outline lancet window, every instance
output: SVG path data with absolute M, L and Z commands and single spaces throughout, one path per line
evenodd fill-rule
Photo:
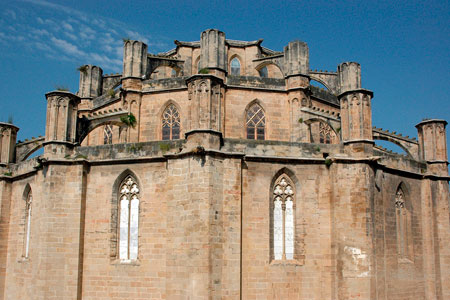
M 112 135 L 113 137 L 112 126 L 110 125 L 105 125 L 104 128 L 104 144 L 112 144 Z
M 260 77 L 267 78 L 268 76 L 268 70 L 266 66 L 262 67 L 264 68 L 259 69 L 259 72 L 258 70 Z
M 265 125 L 266 121 L 265 118 L 265 114 L 261 106 L 255 103 L 248 110 L 246 116 L 246 125 L 247 139 L 265 140 Z
M 231 74 L 232 75 L 239 76 L 240 74 L 240 68 L 241 66 L 238 58 L 233 58 L 230 64 Z
M 168 140 L 179 139 L 180 137 L 180 116 L 178 110 L 175 105 L 171 104 L 166 107 L 163 113 L 162 120 L 162 140 Z
M 31 190 L 29 190 L 25 200 L 25 221 L 24 242 L 23 257 L 28 258 L 29 256 L 30 241 L 31 231 L 31 221 L 32 205 L 32 201 L 33 199 Z
M 404 191 L 400 186 L 397 190 L 395 197 L 396 226 L 397 236 L 397 246 L 399 258 L 412 259 L 413 247 L 412 242 L 411 219 L 411 213 L 406 204 Z
M 295 207 L 294 203 L 295 195 L 294 185 L 287 175 L 283 173 L 276 181 L 273 190 L 273 256 L 275 260 L 289 260 L 294 259 L 294 213 Z
M 140 191 L 136 180 L 131 176 L 127 176 L 120 186 L 119 197 L 119 259 L 123 261 L 129 261 L 136 260 L 138 255 L 138 229 L 139 213 Z

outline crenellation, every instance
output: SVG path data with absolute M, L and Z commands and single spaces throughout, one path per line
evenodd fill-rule
M 353 62 L 340 63 L 336 72 L 310 69 L 308 44 L 292 40 L 281 52 L 262 47 L 262 39 L 250 41 L 229 40 L 217 28 L 201 32 L 200 41 L 186 42 L 175 41 L 176 48 L 157 54 L 149 54 L 145 42 L 124 40 L 123 74 L 103 74 L 100 67 L 88 65 L 80 69 L 80 90 L 77 95 L 61 91 L 47 93 L 46 135 L 15 142 L 18 127 L 0 122 L 0 300 L 31 299 L 291 299 L 450 299 L 450 231 L 446 128 L 445 120 L 424 120 L 417 125 L 418 140 L 397 132 L 372 126 L 372 92 L 361 87 L 361 65 Z M 374 144 L 374 140 L 385 140 L 404 148 L 405 156 Z M 29 159 L 30 154 L 43 147 L 44 155 Z M 314 86 L 313 80 L 322 83 L 325 89 Z

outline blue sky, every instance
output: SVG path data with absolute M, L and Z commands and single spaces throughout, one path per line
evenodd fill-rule
M 15 124 L 20 127 L 19 140 L 45 134 L 45 93 L 59 86 L 65 86 L 75 93 L 78 89 L 78 66 L 85 64 L 99 65 L 107 73 L 121 72 L 122 50 L 122 37 L 146 41 L 152 54 L 172 49 L 174 39 L 188 41 L 199 40 L 200 32 L 208 28 L 217 28 L 225 32 L 227 38 L 239 40 L 264 39 L 263 46 L 280 51 L 289 41 L 297 39 L 307 42 L 310 50 L 310 65 L 312 69 L 335 70 L 341 61 L 358 61 L 362 67 L 362 86 L 373 91 L 373 125 L 412 136 L 418 136 L 414 126 L 424 118 L 439 118 L 450 120 L 450 86 L 448 82 L 450 71 L 450 1 L 236 1 L 74 1 L 28 0 L 4 1 L 0 13 L 0 46 L 1 60 L 0 87 L 2 91 L 0 121 L 6 121 L 12 115 Z

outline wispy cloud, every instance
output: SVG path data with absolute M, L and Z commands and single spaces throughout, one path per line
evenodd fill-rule
M 31 51 L 56 60 L 69 61 L 79 64 L 92 64 L 100 66 L 105 70 L 116 72 L 121 70 L 122 66 L 123 45 L 122 38 L 127 38 L 139 40 L 146 42 L 154 52 L 166 51 L 169 47 L 168 43 L 163 42 L 151 43 L 151 36 L 134 29 L 119 21 L 83 12 L 73 8 L 45 0 L 21 0 L 20 3 L 37 8 L 33 10 L 13 9 L 6 9 L 0 16 L 0 24 L 4 25 L 0 36 L 4 42 L 12 41 L 16 43 L 26 43 L 25 47 Z

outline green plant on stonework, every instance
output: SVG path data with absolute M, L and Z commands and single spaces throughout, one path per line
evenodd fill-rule
M 337 133 L 340 133 L 341 131 L 341 127 L 340 127 L 336 129 Z
M 299 123 L 303 123 L 303 118 L 299 118 L 298 121 Z
M 115 93 L 114 89 L 109 89 L 107 92 L 107 93 L 110 98 L 114 98 L 115 97 Z
M 317 146 L 313 149 L 317 152 L 320 152 L 321 150 L 322 149 L 318 146 Z
M 203 68 L 199 70 L 199 74 L 209 74 L 209 69 L 207 68 Z
M 61 85 L 55 85 L 55 89 L 58 91 L 69 91 L 69 88 L 67 86 Z
M 125 37 L 123 38 L 122 39 L 124 43 L 131 41 L 130 40 L 130 38 L 129 37 Z
M 7 123 L 12 124 L 13 124 L 13 117 L 14 116 L 10 115 L 8 117 Z
M 129 127 L 135 128 L 137 121 L 135 116 L 131 113 L 129 113 L 129 114 L 120 118 L 121 122 L 125 124 Z
M 87 72 L 88 67 L 87 65 L 84 65 L 80 66 L 76 69 L 79 71 L 83 73 L 84 74 L 88 73 Z
M 324 162 L 327 167 L 330 167 L 332 163 L 333 163 L 331 159 L 325 159 L 325 161 Z
M 12 176 L 12 172 L 6 172 L 2 175 L 8 176 Z
M 159 147 L 162 152 L 164 153 L 170 150 L 170 144 L 166 143 L 160 143 Z

